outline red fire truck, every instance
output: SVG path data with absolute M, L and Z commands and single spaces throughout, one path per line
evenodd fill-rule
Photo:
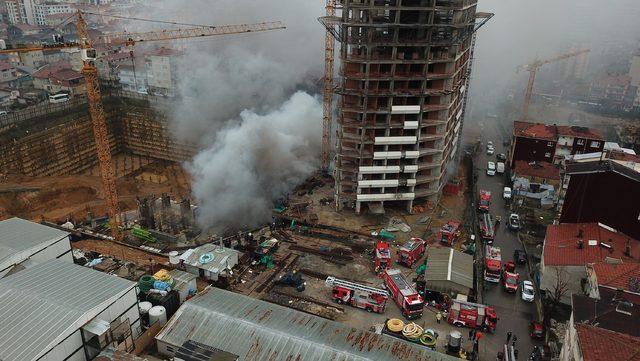
M 489 282 L 493 282 L 496 283 L 500 282 L 502 269 L 501 250 L 499 247 L 495 247 L 487 245 L 485 249 L 485 262 L 484 279 Z
M 441 243 L 445 244 L 451 247 L 460 234 L 460 227 L 461 223 L 457 221 L 449 220 L 446 224 L 442 226 L 441 231 Z
M 380 274 L 390 267 L 392 263 L 391 258 L 391 254 L 388 242 L 380 241 L 376 244 L 374 256 L 374 270 L 376 274 Z
M 424 300 L 398 269 L 387 269 L 384 274 L 385 286 L 390 292 L 395 302 L 401 310 L 404 317 L 408 319 L 414 319 L 419 318 L 422 316 L 424 305 Z
M 493 222 L 493 217 L 488 213 L 483 213 L 481 217 L 479 225 L 480 227 L 480 231 L 482 239 L 488 244 L 492 244 L 494 239 L 495 233 L 495 228 Z
M 410 267 L 424 255 L 425 251 L 425 242 L 423 239 L 413 237 L 409 241 L 399 248 L 397 252 L 398 260 L 397 262 L 405 265 Z
M 479 190 L 479 195 L 478 210 L 482 212 L 488 212 L 491 201 L 491 192 L 486 190 Z
M 339 279 L 329 276 L 325 281 L 325 285 L 332 288 L 332 297 L 334 301 L 340 304 L 347 304 L 359 308 L 364 309 L 369 312 L 384 313 L 389 294 L 386 290 L 378 289 Z
M 502 275 L 501 280 L 504 291 L 511 293 L 517 293 L 519 281 L 519 275 L 515 269 L 515 264 L 513 261 L 509 261 L 505 264 Z
M 480 304 L 457 300 L 453 300 L 449 309 L 447 321 L 451 324 L 458 327 L 467 327 L 481 330 L 484 332 L 494 332 L 497 324 L 497 315 L 494 308 Z

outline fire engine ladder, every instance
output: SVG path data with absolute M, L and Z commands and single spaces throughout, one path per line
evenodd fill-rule
M 372 287 L 364 286 L 356 283 L 338 279 L 334 277 L 328 276 L 324 284 L 328 287 L 338 286 L 350 289 L 366 292 L 370 294 L 377 294 L 382 296 L 389 297 L 389 293 L 385 290 L 380 289 Z

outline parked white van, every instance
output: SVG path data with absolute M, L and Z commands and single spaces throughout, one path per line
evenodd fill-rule
M 61 103 L 69 101 L 69 95 L 65 93 L 58 93 L 60 94 L 50 95 L 49 98 L 49 102 L 52 103 Z

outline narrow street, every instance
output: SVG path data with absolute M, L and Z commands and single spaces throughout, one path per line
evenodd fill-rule
M 534 345 L 542 345 L 542 343 L 531 339 L 529 335 L 529 321 L 536 319 L 536 310 L 535 303 L 528 303 L 522 300 L 520 286 L 516 294 L 510 294 L 503 291 L 499 283 L 485 282 L 485 293 L 484 304 L 495 307 L 499 318 L 497 329 L 495 334 L 485 338 L 485 345 L 480 345 L 483 351 L 482 360 L 494 360 L 498 351 L 502 348 L 506 340 L 507 332 L 511 331 L 517 338 L 516 347 L 519 351 L 519 359 L 527 359 L 532 350 Z M 507 154 L 507 149 L 502 143 L 503 139 L 498 136 L 498 130 L 486 123 L 482 127 L 482 147 L 475 159 L 478 176 L 478 190 L 483 189 L 492 192 L 490 212 L 493 217 L 500 216 L 502 220 L 495 231 L 494 245 L 501 248 L 503 265 L 506 261 L 513 260 L 514 251 L 522 248 L 515 231 L 510 231 L 507 226 L 508 217 L 510 213 L 503 196 L 503 189 L 505 181 L 504 174 L 497 174 L 493 176 L 487 176 L 486 171 L 488 161 L 497 162 L 496 155 L 500 153 Z M 521 281 L 530 279 L 526 265 L 518 265 L 517 269 Z M 495 155 L 486 155 L 486 145 L 488 141 L 493 141 L 495 149 Z

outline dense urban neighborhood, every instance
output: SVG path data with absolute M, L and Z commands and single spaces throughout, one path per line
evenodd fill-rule
M 0 361 L 127 360 L 138 361 L 325 360 L 640 361 L 640 45 L 640 2 L 621 0 L 604 6 L 595 0 L 489 2 L 485 0 L 189 0 L 0 0 Z

